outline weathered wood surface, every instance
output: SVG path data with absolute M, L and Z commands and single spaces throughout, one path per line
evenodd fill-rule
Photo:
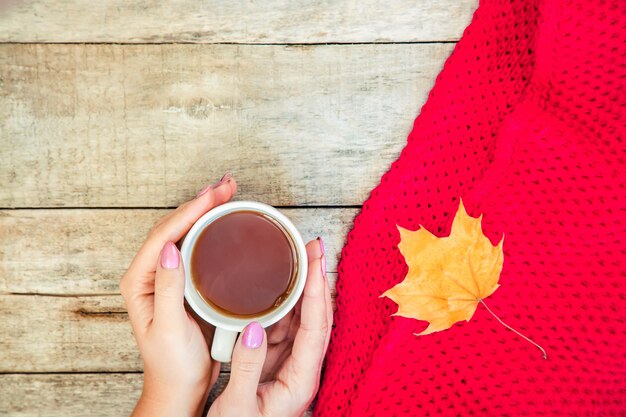
M 72 42 L 125 43 L 129 42 L 150 43 L 156 42 L 241 43 L 337 43 L 368 42 L 413 42 L 458 40 L 469 20 L 477 3 L 473 0 L 432 0 L 382 2 L 374 0 L 345 0 L 332 2 L 279 0 L 270 2 L 203 0 L 133 1 L 116 0 L 91 2 L 79 0 L 60 1 L 38 0 L 5 0 L 0 5 L 0 42 Z
M 119 281 L 152 225 L 169 210 L 137 209 L 44 209 L 40 210 L 0 210 L 0 293 L 72 295 L 98 295 L 119 293 Z M 328 271 L 335 272 L 338 258 L 347 233 L 358 210 L 354 209 L 312 209 L 295 208 L 280 210 L 292 220 L 306 241 L 322 236 L 325 242 Z
M 201 186 L 220 177 L 227 170 L 234 172 L 241 186 L 240 197 L 286 206 L 329 205 L 360 205 L 402 148 L 415 117 L 453 45 L 447 44 L 348 45 L 316 46 L 186 45 L 27 45 L 0 45 L 0 138 L 0 207 L 171 207 L 194 195 Z
M 60 417 L 97 416 L 129 416 L 141 392 L 142 384 L 142 374 L 136 374 L 44 374 L 42 375 L 0 375 L 0 416 L 23 417 L 56 416 Z
M 0 373 L 45 372 L 137 372 L 143 369 L 138 350 L 132 332 L 126 309 L 121 295 L 94 296 L 58 296 L 16 295 L 0 295 Z M 329 273 L 328 278 L 333 291 L 333 299 L 336 273 Z
M 119 280 L 152 224 L 169 210 L 137 209 L 45 209 L 41 210 L 5 210 L 0 212 L 0 229 L 3 230 L 0 248 L 0 276 L 4 296 L 0 296 L 0 334 L 4 335 L 0 342 L 0 372 L 118 372 L 141 371 L 142 365 L 131 331 L 125 308 L 118 289 Z M 329 280 L 334 288 L 338 253 L 357 209 L 311 209 L 296 208 L 282 210 L 297 226 L 305 239 L 312 239 L 319 235 L 324 236 L 328 255 Z M 40 296 L 32 294 L 49 294 L 55 296 Z
M 0 375 L 0 416 L 23 417 L 82 417 L 86 415 L 93 417 L 123 416 L 129 415 L 141 393 L 142 381 L 142 374 L 84 374 Z M 210 394 L 208 402 L 212 402 L 224 389 L 228 381 L 228 374 L 221 374 Z M 310 417 L 312 413 L 308 412 L 302 417 Z
M 142 365 L 121 295 L 85 297 L 58 297 L 23 295 L 0 295 L 0 372 L 116 372 L 141 371 Z
M 476 0 L 403 1 L 344 0 L 337 2 L 225 2 L 213 0 L 125 1 L 88 2 L 82 1 L 0 0 L 0 77 L 0 207 L 21 209 L 0 211 L 0 373 L 0 416 L 128 416 L 141 390 L 142 366 L 118 289 L 118 281 L 153 222 L 170 208 L 193 196 L 200 187 L 231 169 L 241 183 L 239 197 L 299 208 L 285 210 L 308 239 L 324 235 L 328 252 L 329 279 L 334 287 L 337 256 L 357 209 L 302 209 L 306 206 L 359 206 L 404 145 L 405 138 L 438 73 L 454 45 L 439 42 L 458 40 L 477 4 Z M 229 376 L 226 365 L 212 396 L 223 389 Z

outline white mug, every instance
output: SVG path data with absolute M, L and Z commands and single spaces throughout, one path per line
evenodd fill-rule
M 215 208 L 206 213 L 194 224 L 185 237 L 181 249 L 181 254 L 185 272 L 185 298 L 190 307 L 204 320 L 216 327 L 211 350 L 211 357 L 220 362 L 230 362 L 233 350 L 238 334 L 252 321 L 256 321 L 264 327 L 268 327 L 281 319 L 295 306 L 303 291 L 306 279 L 308 262 L 304 242 L 298 231 L 290 220 L 276 209 L 263 203 L 248 201 L 239 201 L 226 203 Z M 197 239 L 206 226 L 223 216 L 238 211 L 250 211 L 262 214 L 269 217 L 283 228 L 289 235 L 294 246 L 296 270 L 295 282 L 291 292 L 280 306 L 264 314 L 258 316 L 242 318 L 226 315 L 205 302 L 198 292 L 191 275 L 191 255 Z

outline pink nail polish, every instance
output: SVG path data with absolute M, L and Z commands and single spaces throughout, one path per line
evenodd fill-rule
M 197 198 L 207 193 L 209 190 L 217 188 L 223 184 L 226 183 L 232 179 L 232 174 L 228 171 L 219 181 L 211 185 L 208 185 L 201 189 L 196 196 L 196 198 Z
M 327 274 L 326 273 L 326 265 L 325 248 L 322 237 L 318 237 L 321 253 L 321 265 L 323 277 L 326 278 Z
M 223 175 L 223 176 L 219 181 L 212 185 L 212 188 L 217 188 L 223 184 L 229 182 L 232 178 L 232 174 L 229 172 L 228 172 Z
M 173 242 L 167 242 L 164 246 L 161 253 L 161 264 L 162 268 L 167 269 L 178 269 L 180 262 L 180 254 L 178 250 Z
M 196 198 L 197 198 L 203 195 L 213 187 L 209 185 L 201 189 L 196 196 Z
M 242 344 L 246 347 L 252 349 L 259 348 L 262 344 L 264 336 L 264 332 L 262 326 L 257 322 L 251 322 L 245 329 L 242 335 Z

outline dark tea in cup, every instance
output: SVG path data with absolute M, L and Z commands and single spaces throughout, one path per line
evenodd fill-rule
M 200 217 L 189 230 L 181 245 L 181 255 L 185 271 L 185 299 L 190 308 L 203 320 L 216 327 L 211 347 L 211 358 L 221 362 L 229 362 L 239 333 L 253 320 L 265 328 L 276 323 L 293 309 L 304 291 L 308 268 L 308 261 L 305 244 L 295 225 L 282 213 L 273 207 L 259 202 L 249 201 L 237 201 L 219 205 Z
M 264 315 L 279 307 L 292 291 L 296 280 L 298 266 L 295 245 L 289 233 L 275 220 L 266 214 L 254 211 L 234 211 L 218 218 L 204 228 L 197 237 L 191 251 L 191 275 L 196 290 L 205 302 L 223 314 L 228 316 L 249 317 Z

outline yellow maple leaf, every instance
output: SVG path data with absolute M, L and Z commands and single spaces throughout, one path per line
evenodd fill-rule
M 469 322 L 480 302 L 504 326 L 535 345 L 546 355 L 542 347 L 506 324 L 490 310 L 484 300 L 495 292 L 499 286 L 498 281 L 503 265 L 503 239 L 494 247 L 482 231 L 481 224 L 482 216 L 476 219 L 468 215 L 461 201 L 453 222 L 450 236 L 438 238 L 421 226 L 417 231 L 411 231 L 398 226 L 401 239 L 398 247 L 409 268 L 405 280 L 382 294 L 398 304 L 398 311 L 395 315 L 429 321 L 428 327 L 418 335 L 424 335 L 448 329 L 455 323 L 464 320 Z
M 399 307 L 397 315 L 428 321 L 430 325 L 418 335 L 424 335 L 450 328 L 454 323 L 464 320 L 468 321 L 473 315 L 479 302 L 494 293 L 498 286 L 498 281 L 503 264 L 503 238 L 495 248 L 482 232 L 481 225 L 482 216 L 478 218 L 470 218 L 461 202 L 453 222 L 449 237 L 438 238 L 422 227 L 415 231 L 411 231 L 398 226 L 401 238 L 399 249 L 404 257 L 409 269 L 404 281 L 382 294 L 397 303 Z

